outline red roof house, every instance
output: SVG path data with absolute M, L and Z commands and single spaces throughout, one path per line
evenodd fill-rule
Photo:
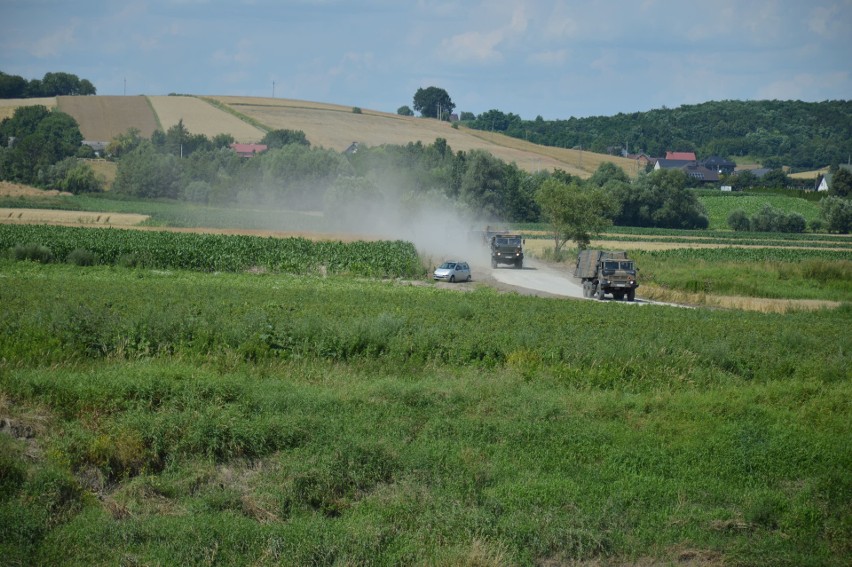
M 677 152 L 667 151 L 665 159 L 669 160 L 692 161 L 696 161 L 696 156 L 694 152 Z
M 248 158 L 260 153 L 265 152 L 268 148 L 268 146 L 264 144 L 250 144 L 232 143 L 229 147 L 235 151 L 240 157 Z

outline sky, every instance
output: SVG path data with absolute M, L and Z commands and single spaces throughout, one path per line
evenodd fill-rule
M 447 90 L 458 112 L 482 113 L 494 108 L 530 120 L 540 116 L 547 120 L 613 115 L 718 100 L 798 100 L 810 102 L 852 99 L 852 0 L 634 0 L 630 1 L 518 0 L 459 1 L 443 0 L 134 0 L 0 0 L 0 72 L 40 80 L 46 72 L 68 72 L 91 81 L 100 95 L 162 95 L 170 93 L 275 97 L 332 103 L 390 112 L 412 104 L 416 89 L 434 86 Z

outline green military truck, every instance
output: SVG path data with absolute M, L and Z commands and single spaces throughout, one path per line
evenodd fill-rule
M 511 264 L 518 269 L 522 269 L 524 260 L 523 245 L 524 241 L 520 235 L 514 234 L 497 234 L 490 237 L 491 261 L 492 268 L 497 268 L 499 264 Z
M 606 294 L 611 294 L 617 300 L 635 301 L 635 290 L 639 285 L 636 278 L 636 269 L 633 261 L 628 259 L 626 251 L 611 252 L 599 250 L 583 250 L 579 253 L 574 273 L 574 276 L 581 279 L 583 283 L 583 295 L 588 298 L 595 297 L 602 300 Z

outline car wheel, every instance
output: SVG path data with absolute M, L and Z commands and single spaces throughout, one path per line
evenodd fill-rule
M 472 281 L 472 277 L 473 276 L 469 275 L 468 274 L 466 282 L 467 280 L 468 282 Z
M 455 282 L 455 276 L 453 275 L 451 275 L 449 279 L 450 284 Z

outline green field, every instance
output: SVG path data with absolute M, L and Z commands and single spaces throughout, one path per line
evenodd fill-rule
M 850 401 L 849 309 L 777 315 L 544 299 L 479 289 L 470 294 L 380 280 L 303 275 L 235 274 L 2 261 L 0 269 L 0 412 L 13 436 L 0 435 L 0 553 L 7 565 L 179 564 L 202 565 L 534 565 L 678 563 L 690 559 L 726 565 L 844 565 L 852 551 Z
M 710 221 L 709 228 L 713 230 L 729 230 L 727 220 L 730 213 L 736 210 L 742 210 L 750 217 L 757 213 L 767 204 L 775 209 L 780 210 L 787 214 L 794 213 L 799 213 L 809 222 L 818 218 L 820 209 L 819 203 L 796 197 L 773 195 L 757 195 L 738 193 L 709 193 L 705 191 L 698 192 L 700 202 L 704 205 Z

